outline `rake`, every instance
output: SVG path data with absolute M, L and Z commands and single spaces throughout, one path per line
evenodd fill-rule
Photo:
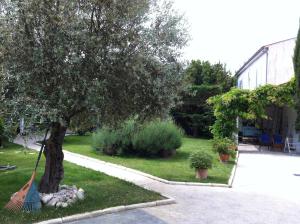
M 41 203 L 38 190 L 34 181 L 35 180 L 36 172 L 41 156 L 43 150 L 45 145 L 45 143 L 49 129 L 49 127 L 46 131 L 46 133 L 39 152 L 38 158 L 36 162 L 35 168 L 29 181 L 17 192 L 13 195 L 12 196 L 10 200 L 5 206 L 5 208 L 11 211 L 16 212 L 23 211 L 28 212 L 39 211 L 41 208 Z

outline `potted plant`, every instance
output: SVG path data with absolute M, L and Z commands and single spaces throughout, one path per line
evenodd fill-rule
M 223 139 L 215 139 L 215 141 L 213 147 L 215 151 L 219 154 L 220 160 L 222 162 L 228 162 L 228 161 L 231 155 L 234 159 L 235 155 L 235 150 L 232 149 L 232 147 L 234 144 L 234 143 L 231 139 L 225 138 L 221 138 Z
M 212 160 L 213 160 L 212 156 L 207 153 L 203 151 L 199 151 L 191 154 L 190 159 L 190 167 L 195 169 L 196 171 L 196 178 L 199 179 L 206 179 L 208 175 L 208 168 L 211 168 L 212 166 Z

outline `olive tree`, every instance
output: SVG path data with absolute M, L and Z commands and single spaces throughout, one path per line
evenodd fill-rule
M 181 50 L 185 45 L 188 39 L 183 17 L 173 10 L 172 3 L 152 0 L 72 0 L 68 1 L 56 0 L 2 0 L 0 7 L 0 21 L 1 93 L 2 101 L 7 111 L 10 122 L 16 122 L 20 117 L 24 117 L 27 123 L 50 121 L 51 127 L 50 136 L 46 143 L 44 154 L 46 158 L 45 172 L 39 185 L 40 192 L 56 192 L 64 174 L 62 145 L 67 128 L 73 118 L 81 113 L 92 116 L 96 114 L 104 124 L 114 125 L 130 116 L 137 115 L 142 119 L 152 116 L 164 116 L 174 104 L 178 92 L 181 88 L 182 73 Z

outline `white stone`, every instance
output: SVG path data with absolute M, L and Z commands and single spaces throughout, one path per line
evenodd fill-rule
M 45 205 L 54 207 L 55 206 L 58 201 L 59 203 L 59 199 L 54 197 Z
M 73 199 L 68 199 L 66 203 L 70 204 L 68 205 L 75 203 L 75 200 Z
M 47 204 L 53 197 L 53 194 L 42 194 L 44 195 L 40 196 L 40 198 L 43 203 L 43 204 Z
M 62 202 L 57 202 L 56 205 L 56 207 L 62 207 Z
M 60 185 L 59 188 L 60 190 L 67 189 L 70 187 L 67 185 Z
M 79 200 L 83 200 L 85 198 L 84 191 L 84 190 L 80 188 L 78 189 L 75 185 L 71 186 L 65 185 L 61 185 L 58 192 L 49 194 L 44 193 L 40 193 L 40 198 L 43 203 L 47 206 L 57 207 L 57 208 L 61 207 L 65 208 L 74 203 L 79 199 Z
M 84 190 L 80 188 L 77 192 L 76 195 L 79 200 L 84 200 L 85 196 L 84 194 Z

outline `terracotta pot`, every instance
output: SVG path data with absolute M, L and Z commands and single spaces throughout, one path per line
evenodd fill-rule
M 222 162 L 228 162 L 230 155 L 228 154 L 219 154 L 220 160 Z
M 206 179 L 208 175 L 208 169 L 196 169 L 196 178 L 199 179 Z

